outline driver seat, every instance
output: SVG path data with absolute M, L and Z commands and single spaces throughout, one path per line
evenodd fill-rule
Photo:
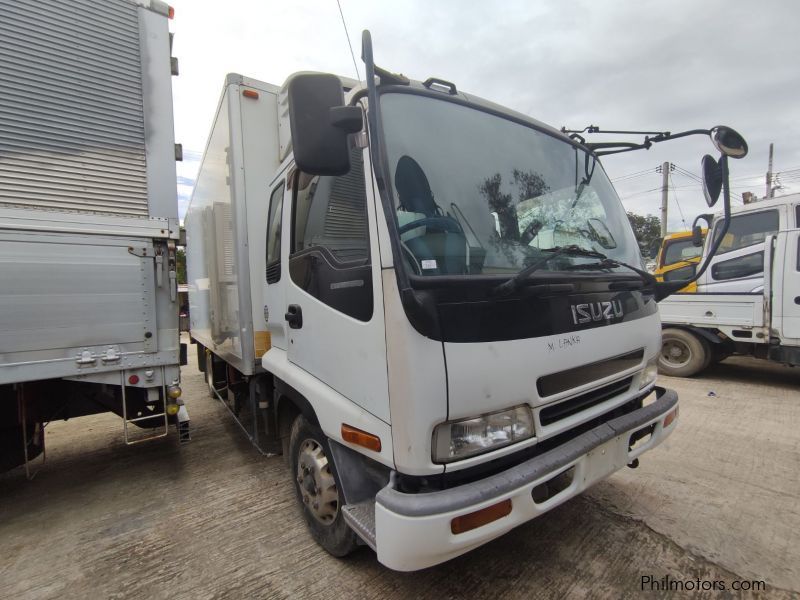
M 421 166 L 410 156 L 404 155 L 398 161 L 395 173 L 395 186 L 399 200 L 397 218 L 399 227 L 424 219 L 435 218 L 441 222 L 440 226 L 421 225 L 401 234 L 401 240 L 413 255 L 422 274 L 427 275 L 450 274 L 462 274 L 467 272 L 467 241 L 460 224 L 455 219 L 445 214 L 436 203 L 428 180 Z

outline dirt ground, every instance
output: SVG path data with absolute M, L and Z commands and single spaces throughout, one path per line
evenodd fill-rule
M 20 469 L 0 476 L 0 598 L 459 598 L 640 597 L 643 578 L 681 580 L 684 586 L 720 581 L 726 590 L 700 592 L 698 597 L 737 597 L 731 588 L 735 581 L 765 581 L 766 591 L 755 595 L 782 598 L 800 598 L 800 371 L 734 357 L 693 380 L 662 378 L 660 384 L 677 389 L 681 398 L 680 426 L 666 443 L 644 456 L 639 469 L 620 472 L 577 499 L 452 562 L 417 573 L 395 573 L 381 566 L 368 548 L 344 560 L 332 558 L 312 542 L 299 515 L 282 458 L 265 458 L 252 447 L 220 404 L 208 398 L 202 378 L 192 364 L 185 368 L 183 386 L 192 419 L 193 442 L 180 447 L 175 436 L 132 447 L 123 445 L 121 421 L 107 414 L 48 426 L 48 461 L 31 483 Z M 644 587 L 648 597 L 674 597 L 676 593 Z

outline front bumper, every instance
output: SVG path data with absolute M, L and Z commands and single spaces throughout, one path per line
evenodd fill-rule
M 391 484 L 378 492 L 375 505 L 375 544 L 378 560 L 389 568 L 401 571 L 413 571 L 438 564 L 471 550 L 548 511 L 630 463 L 640 455 L 663 441 L 674 429 L 676 420 L 664 428 L 664 418 L 677 407 L 678 399 L 675 391 L 656 387 L 656 401 L 624 416 L 606 422 L 560 446 L 504 471 L 475 482 L 446 490 L 428 493 L 406 494 L 391 488 Z M 458 534 L 451 533 L 451 521 L 456 517 L 471 513 L 509 499 L 513 507 L 508 515 L 475 529 Z M 537 503 L 533 498 L 534 489 L 570 471 L 571 479 L 565 488 Z M 652 426 L 650 438 L 630 450 L 630 439 L 633 434 Z

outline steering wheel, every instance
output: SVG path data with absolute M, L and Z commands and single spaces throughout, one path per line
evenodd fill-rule
M 451 217 L 441 216 L 435 216 L 433 217 L 427 217 L 407 223 L 399 228 L 398 232 L 402 234 L 422 226 L 430 227 L 437 230 L 445 232 L 463 233 L 462 229 L 458 222 Z

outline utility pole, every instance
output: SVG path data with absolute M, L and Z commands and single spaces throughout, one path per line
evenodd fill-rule
M 773 143 L 770 143 L 769 150 L 769 156 L 768 171 L 766 175 L 766 193 L 765 198 L 772 198 L 774 194 L 772 183 L 773 157 Z
M 661 217 L 661 238 L 665 237 L 667 233 L 668 196 L 668 187 L 670 168 L 670 162 L 664 162 L 662 166 L 662 194 Z

